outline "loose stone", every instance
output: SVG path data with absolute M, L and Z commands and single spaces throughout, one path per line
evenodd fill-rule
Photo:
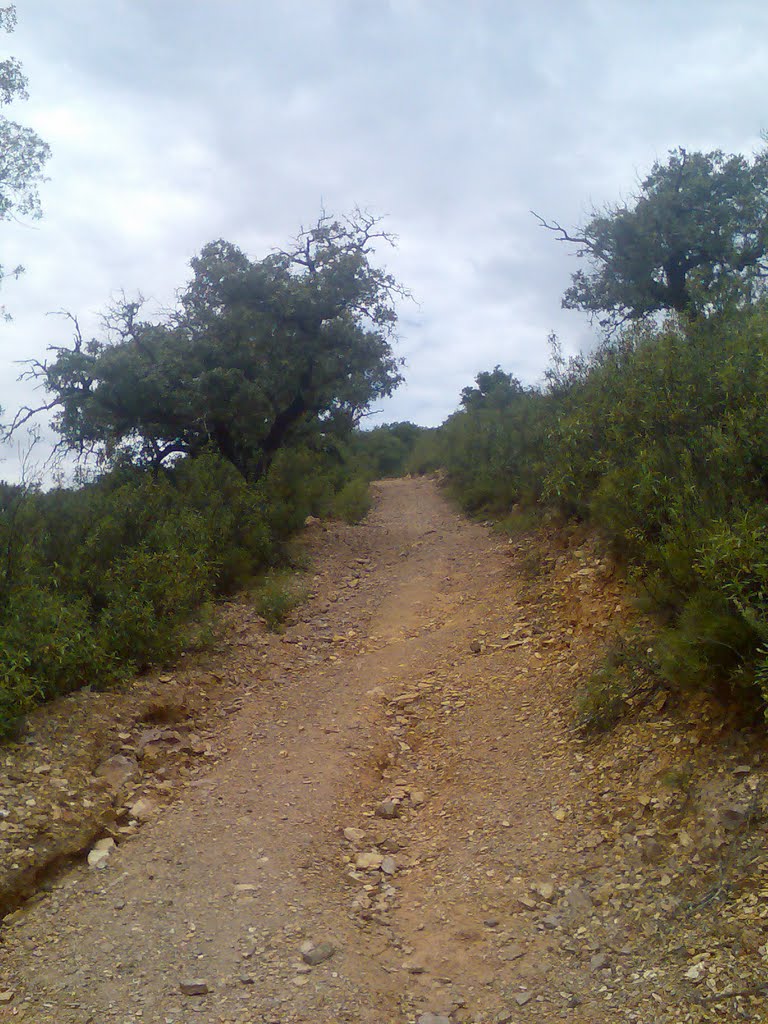
M 510 944 L 500 951 L 500 956 L 502 960 L 510 962 L 519 959 L 524 955 L 525 951 L 522 946 L 515 944 Z
M 181 982 L 179 987 L 182 994 L 190 996 L 200 996 L 208 994 L 210 990 L 208 985 L 203 979 L 190 979 Z
M 365 852 L 357 855 L 355 859 L 355 866 L 360 870 L 367 870 L 365 871 L 377 870 L 381 867 L 384 859 L 382 855 L 374 852 Z
M 116 846 L 114 840 L 110 838 L 105 838 L 96 842 L 87 856 L 87 862 L 90 867 L 96 870 L 100 870 L 106 867 L 109 859 Z
M 397 869 L 396 860 L 391 856 L 385 856 L 381 862 L 381 871 L 385 874 L 390 876 L 395 874 Z
M 157 806 L 154 801 L 146 797 L 141 797 L 130 807 L 129 812 L 130 817 L 138 821 L 145 822 L 151 818 L 157 811 Z
M 386 819 L 393 819 L 399 816 L 399 802 L 393 799 L 388 799 L 383 801 L 376 807 L 375 812 L 376 816 Z
M 302 950 L 302 958 L 307 965 L 311 966 L 316 966 L 328 960 L 335 954 L 336 950 L 335 946 L 331 943 L 326 941 L 321 943 L 306 950 Z

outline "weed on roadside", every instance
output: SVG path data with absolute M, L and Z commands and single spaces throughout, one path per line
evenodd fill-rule
M 612 672 L 602 667 L 592 674 L 576 695 L 575 703 L 577 727 L 584 732 L 595 734 L 607 732 L 622 718 L 626 710 L 625 693 L 622 681 Z
M 355 524 L 361 521 L 370 510 L 372 506 L 372 500 L 368 480 L 357 476 L 343 486 L 334 496 L 331 503 L 331 513 L 334 518 L 340 519 L 350 524 Z
M 576 694 L 575 703 L 576 727 L 585 733 L 597 734 L 610 731 L 629 710 L 642 705 L 658 688 L 659 673 L 652 646 L 648 646 L 647 635 L 637 631 L 625 636 L 619 636 L 609 648 L 601 665 L 594 671 Z
M 691 789 L 694 778 L 694 767 L 693 762 L 688 761 L 681 765 L 667 770 L 660 776 L 660 783 L 668 789 L 684 793 L 688 793 Z
M 184 645 L 185 653 L 201 653 L 209 650 L 216 646 L 223 634 L 223 628 L 214 603 L 209 601 L 202 605 L 197 611 L 187 630 Z
M 513 538 L 535 529 L 541 525 L 542 519 L 542 513 L 535 507 L 528 508 L 516 508 L 494 523 L 493 530 Z
M 276 632 L 281 629 L 291 612 L 306 600 L 307 592 L 306 588 L 294 574 L 287 572 L 274 572 L 264 577 L 254 593 L 254 602 L 257 612 L 265 621 L 269 629 Z

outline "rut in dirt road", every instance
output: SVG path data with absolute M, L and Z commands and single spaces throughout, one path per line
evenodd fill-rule
M 376 508 L 360 527 L 313 527 L 314 593 L 297 623 L 268 643 L 259 624 L 243 627 L 220 669 L 251 665 L 240 710 L 219 737 L 218 763 L 196 777 L 179 798 L 109 855 L 102 871 L 81 865 L 22 911 L 2 933 L 2 981 L 8 997 L 0 1017 L 42 1024 L 183 1024 L 230 1024 L 463 1022 L 711 1020 L 705 1008 L 683 1015 L 675 976 L 653 966 L 654 930 L 651 910 L 643 917 L 641 878 L 618 865 L 599 806 L 583 783 L 591 766 L 569 726 L 571 680 L 589 660 L 619 596 L 598 558 L 577 563 L 578 587 L 565 615 L 563 597 L 530 583 L 536 572 L 526 554 L 455 513 L 428 480 L 405 480 L 376 485 Z

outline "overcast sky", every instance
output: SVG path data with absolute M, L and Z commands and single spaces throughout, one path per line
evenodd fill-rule
M 673 146 L 753 153 L 768 122 L 768 4 L 761 0 L 423 0 L 115 0 L 17 0 L 18 29 L 0 39 L 6 53 L 20 58 L 29 79 L 30 100 L 4 112 L 36 129 L 52 148 L 40 222 L 0 224 L 0 263 L 27 267 L 23 279 L 5 282 L 1 298 L 15 320 L 0 327 L 0 405 L 10 412 L 30 398 L 13 361 L 43 355 L 47 346 L 69 340 L 67 324 L 46 314 L 63 308 L 77 314 L 88 334 L 98 330 L 98 314 L 121 289 L 166 307 L 187 278 L 189 258 L 212 238 L 231 239 L 256 258 L 285 243 L 324 208 L 340 214 L 358 205 L 385 216 L 400 245 L 380 256 L 419 301 L 401 308 L 398 351 L 406 360 L 406 384 L 381 409 L 380 419 L 437 424 L 456 407 L 460 389 L 497 362 L 529 384 L 540 379 L 548 358 L 547 335 L 554 329 L 568 351 L 591 343 L 586 318 L 560 309 L 560 298 L 577 263 L 565 246 L 535 224 L 531 208 L 574 227 L 596 206 L 630 196 L 639 178 Z M 16 455 L 9 453 L 0 475 L 13 477 Z

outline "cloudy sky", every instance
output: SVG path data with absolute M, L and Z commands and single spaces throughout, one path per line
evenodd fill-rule
M 35 128 L 51 147 L 42 221 L 0 225 L 0 263 L 27 267 L 23 279 L 4 283 L 2 298 L 15 320 L 0 327 L 0 406 L 11 411 L 32 397 L 17 378 L 16 360 L 43 355 L 47 346 L 68 340 L 67 324 L 47 314 L 62 308 L 78 315 L 87 333 L 98 331 L 98 314 L 121 289 L 166 307 L 188 276 L 188 261 L 206 242 L 222 236 L 257 258 L 286 242 L 325 209 L 343 213 L 358 205 L 385 216 L 400 245 L 381 258 L 419 301 L 401 308 L 398 350 L 406 359 L 407 384 L 381 408 L 380 421 L 405 419 L 435 425 L 456 407 L 460 389 L 497 362 L 528 383 L 540 379 L 547 360 L 547 335 L 555 329 L 567 351 L 590 344 L 590 326 L 580 314 L 560 310 L 560 298 L 576 265 L 568 249 L 535 224 L 531 209 L 575 226 L 596 206 L 630 196 L 639 178 L 673 146 L 753 153 L 768 122 L 768 5 L 758 0 L 362 0 L 50 0 L 17 0 L 17 32 L 0 37 L 5 52 L 22 60 L 31 98 L 4 113 Z M 0 473 L 12 477 L 16 455 L 10 451 Z

